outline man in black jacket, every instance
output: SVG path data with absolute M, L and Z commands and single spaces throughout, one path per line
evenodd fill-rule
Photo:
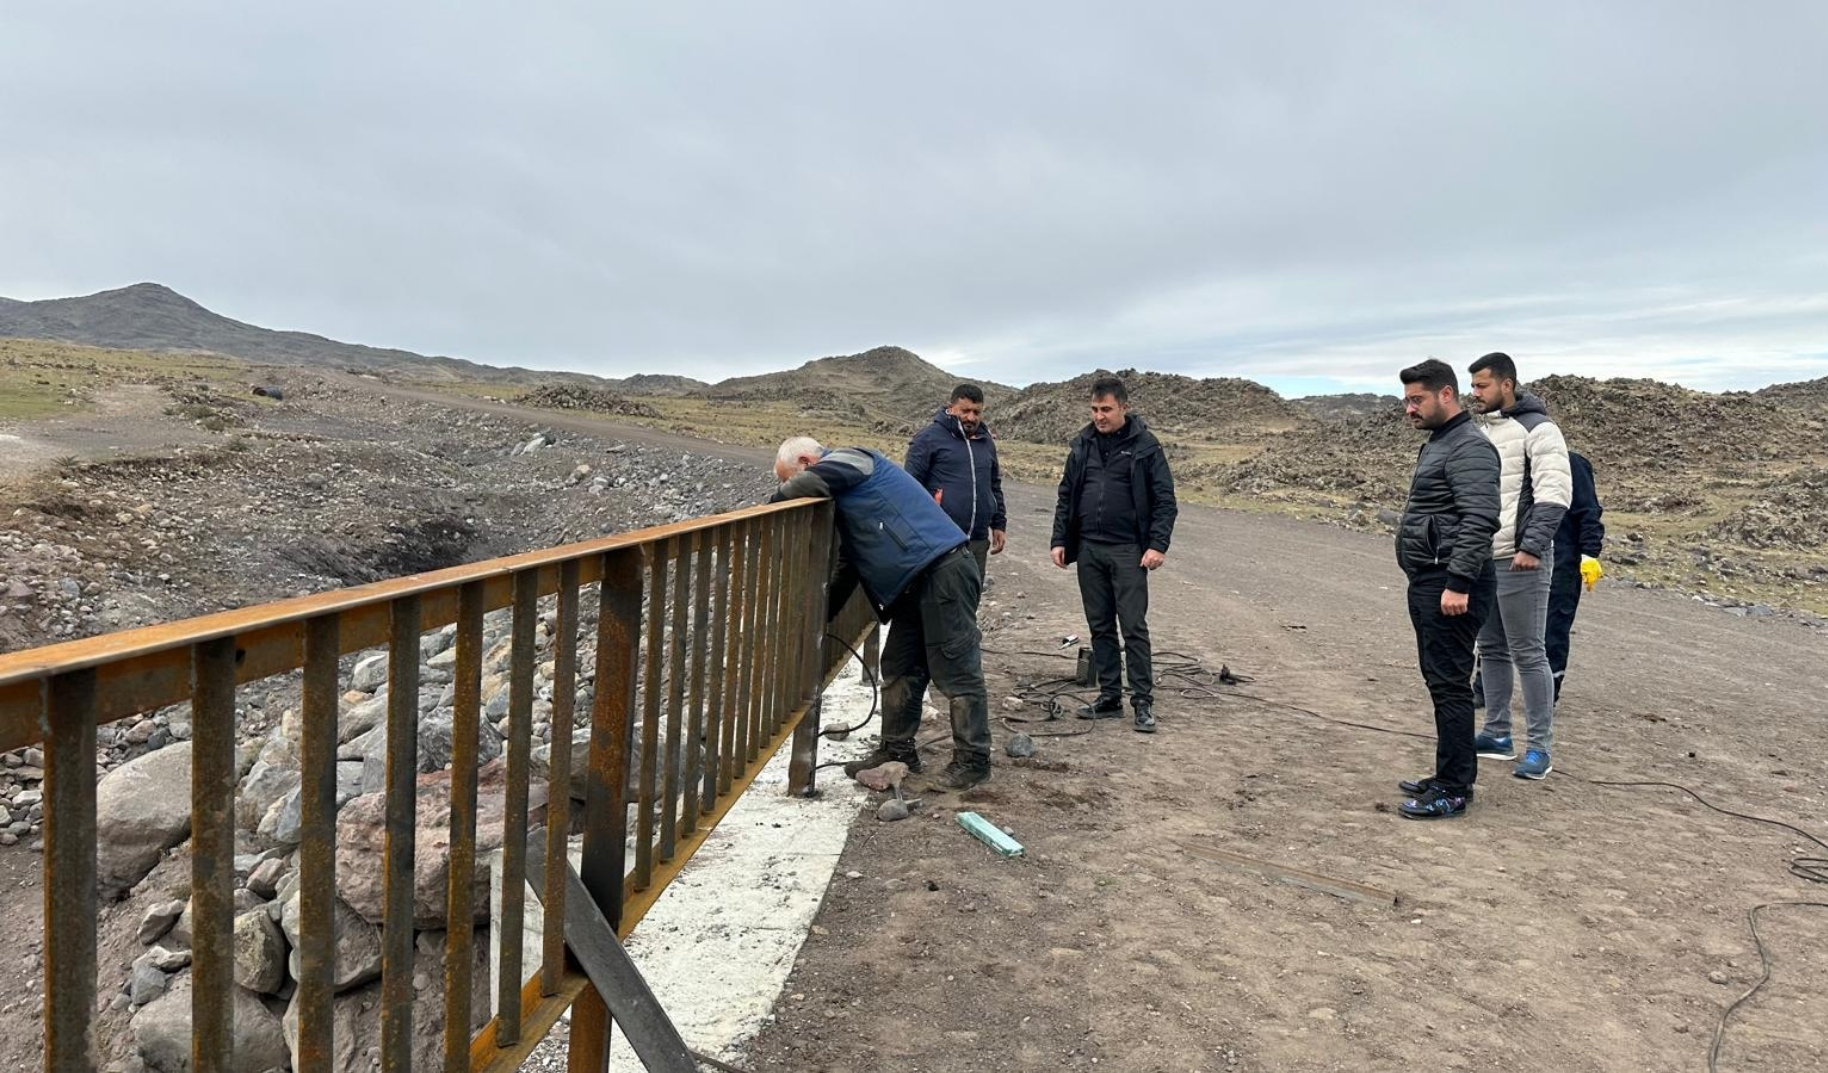
M 1091 422 L 1073 441 L 1059 488 L 1051 545 L 1052 561 L 1061 568 L 1076 562 L 1083 604 L 1088 621 L 1099 688 L 1098 701 L 1081 709 L 1081 719 L 1115 718 L 1122 715 L 1123 664 L 1127 663 L 1135 731 L 1155 733 L 1151 644 L 1146 622 L 1149 573 L 1164 564 L 1178 510 L 1171 475 L 1161 445 L 1139 417 L 1127 414 L 1127 388 L 1118 377 L 1099 377 L 1091 387 Z M 1122 633 L 1122 657 L 1119 648 L 1119 625 Z
M 984 397 L 981 388 L 973 384 L 960 384 L 954 387 L 948 406 L 914 436 L 908 448 L 904 469 L 921 484 L 965 533 L 981 575 L 986 572 L 987 555 L 1000 554 L 1005 548 L 1007 523 L 1001 471 L 994 439 L 983 421 Z
M 1570 452 L 1569 457 L 1573 481 L 1572 504 L 1563 518 L 1555 540 L 1555 557 L 1547 619 L 1546 642 L 1547 654 L 1554 680 L 1554 698 L 1559 701 L 1568 663 L 1571 631 L 1579 606 L 1583 585 L 1590 591 L 1604 573 L 1599 560 L 1604 542 L 1603 508 L 1598 499 L 1591 463 L 1578 453 Z
M 1417 638 L 1419 664 L 1433 702 L 1437 734 L 1435 774 L 1398 785 L 1410 797 L 1399 806 L 1405 816 L 1422 820 L 1462 815 L 1472 795 L 1477 766 L 1471 678 L 1477 637 L 1495 602 L 1496 579 L 1490 545 L 1500 523 L 1500 458 L 1490 441 L 1476 429 L 1460 404 L 1456 373 L 1447 364 L 1431 359 L 1401 372 L 1406 413 L 1412 426 L 1433 432 L 1420 450 L 1396 540 L 1397 559 L 1408 579 L 1408 607 Z

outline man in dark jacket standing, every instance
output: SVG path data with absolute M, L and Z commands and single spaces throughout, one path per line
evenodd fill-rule
M 1127 386 L 1116 377 L 1099 377 L 1091 387 L 1091 423 L 1073 440 L 1059 487 L 1051 546 L 1052 561 L 1061 568 L 1076 562 L 1081 595 L 1090 631 L 1100 696 L 1080 711 L 1081 719 L 1115 718 L 1122 715 L 1123 664 L 1127 663 L 1135 731 L 1154 734 L 1152 651 L 1147 625 L 1148 573 L 1164 564 L 1178 510 L 1170 471 L 1160 443 L 1139 417 L 1127 414 Z
M 1588 460 L 1578 453 L 1570 452 L 1568 456 L 1572 475 L 1572 501 L 1555 537 L 1555 555 L 1548 607 L 1546 641 L 1547 655 L 1554 678 L 1554 698 L 1559 701 L 1569 658 L 1571 631 L 1584 587 L 1590 591 L 1604 573 L 1600 561 L 1605 535 L 1602 506 L 1598 500 L 1592 467 Z
M 976 618 L 982 579 L 970 557 L 963 533 L 908 474 L 881 454 L 864 448 L 826 449 L 809 436 L 785 440 L 776 455 L 775 474 L 782 483 L 769 501 L 824 497 L 835 501 L 841 571 L 831 594 L 831 607 L 839 607 L 859 583 L 890 628 L 881 653 L 883 743 L 870 757 L 844 765 L 849 776 L 890 761 L 904 762 L 912 773 L 922 769 L 915 739 L 920 724 L 922 699 L 930 682 L 949 698 L 954 757 L 937 783 L 950 790 L 963 790 L 990 779 L 990 739 L 987 693 L 981 666 L 981 637 Z
M 1396 540 L 1397 561 L 1408 578 L 1408 607 L 1416 635 L 1420 667 L 1433 702 L 1437 734 L 1435 774 L 1398 785 L 1410 797 L 1398 807 L 1407 818 L 1432 819 L 1461 815 L 1471 797 L 1477 769 L 1471 678 L 1477 637 L 1495 602 L 1496 578 L 1490 544 L 1499 527 L 1501 466 L 1497 450 L 1461 408 L 1456 374 L 1448 364 L 1431 359 L 1401 372 L 1406 415 L 1413 426 L 1433 433 L 1420 450 Z
M 1005 547 L 1007 522 L 1001 470 L 993 437 L 983 422 L 984 395 L 980 387 L 964 383 L 954 387 L 948 406 L 915 435 L 907 451 L 905 470 L 929 492 L 966 535 L 981 574 L 987 569 L 987 555 L 1000 554 Z

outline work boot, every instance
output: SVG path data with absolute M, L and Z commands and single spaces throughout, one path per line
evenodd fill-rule
M 1121 698 L 1110 698 L 1100 697 L 1095 704 L 1081 706 L 1078 711 L 1078 718 L 1091 720 L 1108 719 L 1121 717 L 1123 708 Z
M 882 765 L 889 762 L 900 762 L 906 764 L 910 773 L 920 773 L 922 764 L 916 751 L 896 752 L 880 746 L 864 758 L 848 762 L 843 765 L 845 775 L 855 779 L 859 773 Z
M 1400 792 L 1411 797 L 1419 797 L 1428 793 L 1436 788 L 1436 783 L 1433 776 L 1425 776 L 1414 780 L 1405 780 L 1398 783 L 1398 788 Z M 1464 795 L 1469 802 L 1474 798 L 1474 790 L 1471 786 L 1464 791 Z
M 1146 702 L 1133 704 L 1134 717 L 1133 728 L 1138 733 L 1152 734 L 1156 732 L 1156 721 L 1152 711 L 1152 705 Z
M 977 763 L 963 763 L 953 760 L 936 780 L 936 784 L 943 789 L 953 791 L 963 791 L 987 781 L 991 778 L 991 769 L 987 760 Z

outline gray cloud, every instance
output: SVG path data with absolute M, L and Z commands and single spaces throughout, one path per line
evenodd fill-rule
M 1715 389 L 1828 374 L 1828 67 L 1828 8 L 1812 2 L 1760 4 L 1756 17 L 1715 4 L 1368 5 L 1058 4 L 711 4 L 632 12 L 595 5 L 158 5 L 42 5 L 10 13 L 1 44 L 0 294 L 43 298 L 154 278 L 242 320 L 485 360 L 616 373 L 662 369 L 715 378 L 893 341 L 986 377 L 1025 383 L 1099 364 L 1253 376 L 1292 390 L 1385 386 L 1394 368 L 1428 352 L 1463 362 L 1502 347 L 1535 372 L 1653 375 Z

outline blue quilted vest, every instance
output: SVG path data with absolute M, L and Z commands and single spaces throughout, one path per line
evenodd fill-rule
M 883 610 L 895 602 L 918 575 L 946 553 L 966 543 L 965 535 L 954 521 L 906 471 L 879 452 L 867 450 L 874 462 L 873 472 L 863 483 L 836 495 L 837 521 L 846 557 L 855 568 L 868 595 Z

